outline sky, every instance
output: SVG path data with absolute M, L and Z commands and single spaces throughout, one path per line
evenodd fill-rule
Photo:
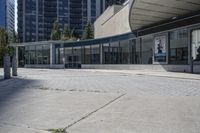
M 17 33 L 17 0 L 15 0 L 15 30 Z

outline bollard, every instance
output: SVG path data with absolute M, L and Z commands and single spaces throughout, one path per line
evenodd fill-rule
M 17 59 L 15 55 L 12 59 L 12 76 L 17 76 Z
M 7 53 L 4 57 L 4 79 L 10 79 L 11 78 L 10 69 L 10 57 Z

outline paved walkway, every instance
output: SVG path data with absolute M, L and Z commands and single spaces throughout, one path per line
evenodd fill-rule
M 69 133 L 144 133 L 199 133 L 200 129 L 200 83 L 198 79 L 198 75 L 191 75 L 187 80 L 185 74 L 153 72 L 147 72 L 127 71 L 85 70 L 58 70 L 36 69 L 19 69 L 19 77 L 0 82 L 0 133 L 44 133 L 51 129 L 65 129 Z M 176 75 L 176 77 L 169 76 L 170 75 Z M 156 73 L 160 75 L 152 75 Z
M 0 81 L 2 81 L 4 77 L 3 76 L 3 68 L 0 68 Z
M 156 71 L 142 70 L 144 71 L 138 70 L 103 70 L 103 69 L 101 70 L 97 69 L 99 70 L 95 70 L 85 69 L 85 71 L 98 72 L 102 72 L 117 73 L 131 74 L 136 75 L 154 76 L 160 77 L 175 78 L 185 79 L 200 80 L 200 74 L 183 73 L 173 72 Z

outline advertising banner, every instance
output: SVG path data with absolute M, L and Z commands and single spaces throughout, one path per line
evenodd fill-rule
M 155 39 L 155 46 L 154 61 L 157 62 L 166 62 L 166 36 L 157 36 L 159 37 L 155 37 L 154 41 Z

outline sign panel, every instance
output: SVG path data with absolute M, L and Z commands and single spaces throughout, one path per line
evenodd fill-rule
M 154 59 L 155 62 L 166 62 L 166 38 L 167 40 L 166 36 L 159 36 L 154 38 L 155 42 L 154 40 L 155 44 L 155 48 Z

